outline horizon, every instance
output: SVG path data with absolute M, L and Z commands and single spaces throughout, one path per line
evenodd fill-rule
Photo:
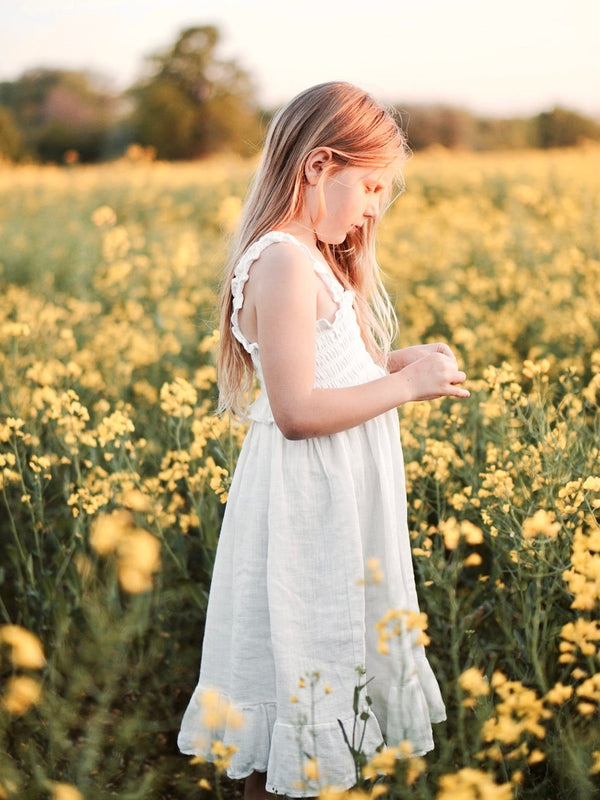
M 318 0 L 290 0 L 285 4 L 272 0 L 260 0 L 250 6 L 242 0 L 225 0 L 209 3 L 198 13 L 196 0 L 171 0 L 168 5 L 160 0 L 56 0 L 49 9 L 44 0 L 25 0 L 7 10 L 0 38 L 0 81 L 14 81 L 27 70 L 39 68 L 91 72 L 119 94 L 142 75 L 146 57 L 170 47 L 184 28 L 214 24 L 222 36 L 215 55 L 221 59 L 232 59 L 252 78 L 259 107 L 266 110 L 276 108 L 307 86 L 327 80 L 348 80 L 363 87 L 381 100 L 394 105 L 444 106 L 463 110 L 480 117 L 523 119 L 559 106 L 600 120 L 600 5 L 594 0 L 530 0 L 525 4 L 516 0 L 490 0 L 484 4 L 474 0 L 421 0 L 419 5 L 381 0 L 365 13 L 359 0 L 324 5 Z M 287 34 L 294 29 L 293 41 Z

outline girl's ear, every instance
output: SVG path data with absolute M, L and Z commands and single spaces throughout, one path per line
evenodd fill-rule
M 323 147 L 314 150 L 310 152 L 305 163 L 304 172 L 307 182 L 311 185 L 316 185 L 318 182 L 325 167 L 331 163 L 333 157 L 331 150 Z

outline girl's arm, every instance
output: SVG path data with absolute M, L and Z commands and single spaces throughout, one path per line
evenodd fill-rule
M 395 372 L 399 371 L 413 362 L 432 352 L 437 352 L 442 353 L 452 359 L 458 367 L 454 354 L 449 346 L 442 342 L 431 343 L 410 346 L 405 348 L 391 351 L 388 356 L 387 365 L 389 372 Z
M 257 335 L 266 389 L 276 423 L 286 438 L 299 439 L 335 433 L 353 427 L 406 402 L 444 396 L 469 397 L 468 391 L 456 385 L 465 380 L 465 374 L 457 369 L 455 361 L 442 352 L 428 352 L 399 371 L 367 383 L 346 388 L 314 389 L 316 333 L 317 284 L 312 264 L 301 250 L 271 245 L 253 265 L 245 299 L 251 307 L 246 309 L 248 316 L 254 308 Z

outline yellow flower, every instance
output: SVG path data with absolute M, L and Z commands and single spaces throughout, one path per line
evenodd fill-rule
M 192 415 L 198 398 L 196 389 L 187 381 L 182 378 L 177 378 L 171 383 L 164 383 L 160 391 L 161 408 L 167 416 L 180 417 L 188 417 Z
M 203 778 L 198 781 L 198 786 L 203 789 L 210 791 L 212 788 L 210 782 L 205 778 Z
M 123 492 L 121 502 L 126 508 L 143 513 L 150 513 L 153 509 L 153 504 L 151 498 L 139 489 L 135 488 L 130 488 Z
M 436 800 L 478 800 L 485 798 L 485 800 L 510 800 L 514 794 L 510 783 L 497 785 L 491 776 L 483 771 L 471 768 L 462 768 L 458 773 L 442 775 L 439 781 L 439 790 L 436 796 Z
M 539 509 L 533 516 L 524 521 L 522 531 L 523 537 L 526 539 L 536 538 L 540 536 L 544 536 L 550 539 L 555 539 L 560 531 L 561 527 L 560 523 L 554 521 L 554 513 Z
M 396 750 L 392 748 L 387 748 L 379 753 L 375 753 L 370 759 L 368 763 L 362 768 L 362 774 L 365 779 L 375 779 L 379 774 L 390 775 L 394 773 L 398 758 Z
M 244 723 L 243 715 L 229 700 L 216 689 L 207 689 L 200 694 L 198 701 L 202 709 L 202 718 L 203 722 L 207 727 L 214 728 L 222 728 L 226 726 L 235 729 L 240 728 Z
M 160 543 L 158 539 L 147 531 L 141 528 L 134 528 L 123 533 L 117 545 L 117 549 L 120 565 L 136 569 L 144 573 L 150 574 L 156 572 L 160 567 Z
M 533 765 L 539 763 L 546 759 L 546 754 L 542 751 L 538 749 L 534 749 L 530 754 L 528 758 L 528 764 Z
M 584 482 L 582 488 L 587 491 L 594 492 L 600 492 L 600 476 L 589 476 Z
M 237 751 L 237 747 L 234 745 L 225 745 L 221 740 L 213 740 L 211 744 L 211 748 L 210 752 L 213 757 L 213 763 L 217 771 L 221 772 L 225 770 L 230 766 L 231 758 Z
M 335 786 L 327 786 L 320 790 L 318 797 L 318 800 L 349 800 L 350 794 L 347 790 L 341 789 Z M 368 798 L 366 794 L 364 798 Z
M 108 226 L 113 226 L 116 222 L 117 219 L 114 210 L 107 205 L 103 205 L 95 210 L 92 215 L 92 220 L 95 225 L 99 227 Z
M 577 711 L 583 716 L 589 716 L 595 713 L 597 707 L 594 703 L 586 702 L 581 702 L 577 704 Z
M 134 525 L 134 518 L 130 511 L 123 509 L 119 509 L 107 514 L 102 514 L 97 517 L 92 526 L 90 534 L 90 546 L 101 556 L 106 556 L 115 551 L 120 540 L 126 531 L 130 530 Z
M 455 518 L 452 517 L 441 522 L 439 526 L 440 532 L 442 533 L 444 541 L 444 546 L 449 550 L 454 550 L 458 546 L 460 538 L 460 526 Z
M 463 672 L 459 678 L 459 684 L 464 690 L 474 697 L 483 696 L 488 695 L 490 690 L 489 684 L 486 678 L 484 677 L 479 669 L 475 667 L 471 667 Z
M 408 761 L 406 776 L 406 784 L 410 786 L 415 783 L 419 776 L 426 771 L 427 765 L 425 759 L 418 757 L 411 757 Z
M 561 683 L 556 683 L 554 687 L 546 693 L 546 698 L 547 702 L 557 705 L 562 703 L 569 699 L 573 694 L 573 686 L 566 686 Z
M 52 790 L 53 791 L 52 800 L 84 800 L 84 797 L 78 789 L 71 784 L 63 783 L 54 783 Z
M 32 678 L 27 676 L 13 676 L 7 682 L 5 694 L 2 698 L 2 705 L 9 713 L 15 716 L 22 716 L 33 706 L 39 704 L 42 692 L 40 684 Z
M 16 668 L 31 669 L 41 669 L 46 663 L 42 645 L 38 638 L 27 630 L 17 625 L 5 625 L 0 628 L 0 643 L 4 643 L 10 647 L 10 657 L 13 664 Z
M 590 774 L 600 774 L 600 749 L 591 753 L 593 761 L 592 766 L 590 770 Z
M 369 573 L 368 577 L 365 578 L 358 581 L 358 585 L 369 584 L 379 584 L 383 579 L 383 571 L 382 571 L 379 559 L 375 557 L 371 557 L 366 560 L 366 566 Z
M 310 758 L 303 766 L 303 772 L 307 780 L 318 781 L 319 779 L 319 772 L 317 760 L 316 758 Z

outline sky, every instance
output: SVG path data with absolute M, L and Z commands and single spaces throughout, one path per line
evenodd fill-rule
M 5 0 L 0 27 L 0 80 L 14 80 L 28 68 L 41 67 L 90 70 L 105 77 L 112 88 L 123 89 L 143 74 L 145 56 L 169 48 L 183 28 L 214 23 L 222 35 L 217 55 L 234 60 L 253 77 L 259 102 L 265 107 L 278 106 L 306 87 L 327 80 L 348 80 L 375 94 L 382 101 L 394 103 L 439 103 L 461 106 L 475 112 L 499 116 L 528 115 L 560 105 L 600 118 L 600 0 L 115 0 Z

